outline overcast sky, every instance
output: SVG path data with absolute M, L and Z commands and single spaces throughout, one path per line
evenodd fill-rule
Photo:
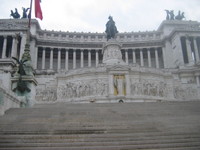
M 166 17 L 165 9 L 174 10 L 175 15 L 177 15 L 179 9 L 180 10 L 185 13 L 186 20 L 200 21 L 200 0 L 42 0 L 41 5 L 43 13 L 43 21 L 38 20 L 42 29 L 53 30 L 57 31 L 84 32 L 100 32 L 100 33 L 105 31 L 105 25 L 108 20 L 109 15 L 113 16 L 116 25 L 119 32 L 126 32 L 151 31 L 156 30 L 161 23 Z M 15 8 L 17 8 L 21 15 L 22 11 L 21 7 L 29 7 L 30 3 L 30 0 L 0 0 L 0 19 L 10 18 L 10 10 Z M 32 16 L 34 19 L 34 10 Z M 33 7 L 34 9 L 34 2 Z

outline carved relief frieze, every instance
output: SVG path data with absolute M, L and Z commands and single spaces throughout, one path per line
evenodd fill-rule
M 95 96 L 93 95 L 99 96 L 103 96 L 107 95 L 108 87 L 108 81 L 105 79 L 90 79 L 92 80 L 88 80 L 70 81 L 66 81 L 59 85 L 58 86 L 58 99 L 81 98 L 79 97 Z
M 37 88 L 36 91 L 36 95 L 35 97 L 36 101 L 41 102 L 53 102 L 57 100 L 57 93 L 56 88 L 52 88 L 54 87 L 50 88 L 49 87 L 44 89 L 42 88 Z
M 145 80 L 143 79 L 139 81 L 135 81 L 134 79 L 131 79 L 131 94 L 133 95 L 137 95 L 154 96 L 163 97 L 167 97 L 169 89 L 169 88 L 165 82 L 161 81 L 153 81 Z
M 189 100 L 198 99 L 198 92 L 197 88 L 193 87 L 187 87 L 175 86 L 174 89 L 173 94 L 174 92 L 174 98 L 184 100 Z

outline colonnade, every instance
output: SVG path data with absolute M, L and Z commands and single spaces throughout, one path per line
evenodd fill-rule
M 196 83 L 199 88 L 200 86 L 200 74 L 199 74 L 195 76 L 196 78 Z
M 160 47 L 155 47 L 151 48 L 141 48 L 127 49 L 123 49 L 122 52 L 123 58 L 127 65 L 130 64 L 138 64 L 143 67 L 147 67 L 152 68 L 150 67 L 157 68 L 162 68 L 164 67 L 163 56 L 164 53 L 162 48 Z
M 53 70 L 66 70 L 79 68 L 88 67 L 97 67 L 100 62 L 98 61 L 101 60 L 102 60 L 102 56 L 101 49 L 72 49 L 58 48 L 38 47 L 37 51 L 38 51 L 37 65 L 37 69 L 48 70 L 48 69 Z M 48 64 L 45 63 L 50 63 Z
M 67 70 L 80 68 L 89 67 L 96 67 L 101 63 L 102 63 L 103 56 L 102 51 L 101 49 L 73 49 L 59 48 L 43 47 L 39 47 L 35 49 L 37 49 L 37 53 L 36 68 L 40 70 L 40 69 L 45 70 Z M 162 47 L 157 47 L 155 48 L 148 48 L 122 49 L 122 56 L 124 61 L 128 64 L 137 64 L 143 67 L 147 67 L 162 68 L 164 67 Z
M 197 63 L 200 61 L 200 37 L 194 37 L 182 36 L 181 39 L 182 52 L 183 54 L 184 63 L 192 64 Z
M 16 35 L 3 35 L 1 36 L 0 34 L 0 58 L 4 59 L 6 58 L 15 57 L 19 57 L 20 49 L 19 50 L 20 46 L 19 47 L 20 42 L 19 39 L 17 39 Z

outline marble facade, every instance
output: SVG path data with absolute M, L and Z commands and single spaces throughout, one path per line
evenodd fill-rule
M 35 103 L 45 103 L 68 102 L 73 103 L 106 102 L 118 102 L 122 99 L 124 102 L 151 101 L 171 101 L 194 100 L 200 100 L 200 23 L 196 21 L 189 21 L 169 20 L 163 21 L 156 31 L 118 33 L 116 39 L 112 41 L 107 41 L 105 33 L 89 33 L 67 32 L 42 30 L 38 22 L 33 19 L 31 30 L 31 38 L 30 49 L 32 60 L 32 65 L 35 70 L 35 78 L 38 84 L 34 93 Z M 12 56 L 21 58 L 24 50 L 26 39 L 27 19 L 0 19 L 0 81 L 8 91 L 11 90 L 10 77 L 13 67 L 13 63 Z

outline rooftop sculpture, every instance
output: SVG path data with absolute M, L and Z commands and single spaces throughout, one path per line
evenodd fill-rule
M 12 9 L 11 12 L 10 16 L 11 16 L 15 19 L 16 19 L 20 18 L 20 14 L 18 12 L 17 8 L 15 8 L 15 13 Z
M 15 19 L 19 19 L 21 17 L 21 19 L 29 18 L 28 10 L 31 8 L 26 8 L 22 7 L 23 13 L 22 14 L 22 18 L 21 15 L 18 13 L 18 9 L 16 7 L 15 9 L 15 13 L 12 9 L 11 12 L 10 16 L 11 16 Z
M 184 17 L 185 19 L 184 12 L 179 11 L 181 10 L 178 11 L 178 15 L 175 16 L 174 14 L 174 10 L 165 10 L 167 14 L 166 19 L 167 20 L 183 20 Z

